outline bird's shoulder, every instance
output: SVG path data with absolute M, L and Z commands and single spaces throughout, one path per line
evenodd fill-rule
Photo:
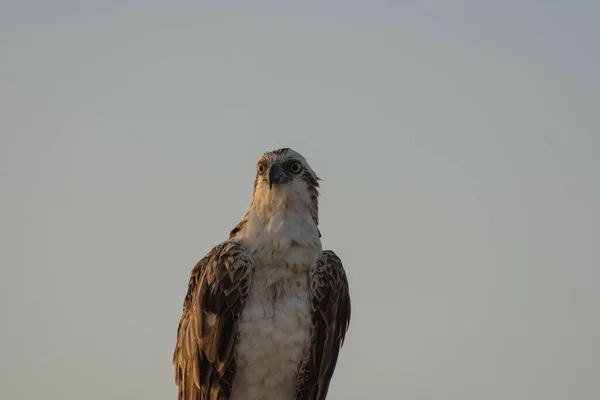
M 221 290 L 225 290 L 224 295 L 229 293 L 231 288 L 231 284 L 243 280 L 248 277 L 252 267 L 252 260 L 247 249 L 240 240 L 233 239 L 229 239 L 218 244 L 208 251 L 192 269 L 188 286 L 188 292 L 185 300 L 184 305 L 188 304 L 192 297 L 196 294 L 198 281 L 205 281 L 205 283 L 212 287 L 211 293 L 216 294 Z
M 347 293 L 341 293 L 347 295 L 348 283 L 347 276 L 341 259 L 333 250 L 323 250 L 317 262 L 310 272 L 311 289 L 316 301 L 322 301 L 326 296 L 336 294 L 341 291 Z

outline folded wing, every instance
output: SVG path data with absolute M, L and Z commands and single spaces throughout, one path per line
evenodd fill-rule
M 212 400 L 229 399 L 236 368 L 234 353 L 238 329 L 238 320 L 247 299 L 250 285 L 252 265 L 244 247 L 235 241 L 226 241 L 216 246 L 193 268 L 189 282 L 187 294 L 184 301 L 183 312 L 179 324 L 173 360 L 179 400 Z
M 351 305 L 347 278 L 341 261 L 333 251 L 325 250 L 322 254 L 315 267 L 311 270 L 310 281 L 313 325 L 311 339 L 311 347 L 300 368 L 296 393 L 296 400 L 325 400 L 330 383 L 337 362 L 339 351 L 343 343 L 350 321 Z

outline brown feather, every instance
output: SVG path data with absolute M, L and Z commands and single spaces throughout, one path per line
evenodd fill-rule
M 234 351 L 239 317 L 245 304 L 249 292 L 252 263 L 243 246 L 234 239 L 217 245 L 202 258 L 192 271 L 178 329 L 177 340 L 173 358 L 179 400 L 218 400 L 230 398 L 232 384 L 236 371 L 235 366 Z
M 296 400 L 322 400 L 326 398 L 329 387 L 337 362 L 339 351 L 343 343 L 350 322 L 351 308 L 348 281 L 341 261 L 334 252 L 326 249 L 322 254 L 315 267 L 311 270 L 310 277 L 313 324 L 311 336 L 311 349 L 307 353 L 300 367 L 297 384 L 296 395 Z

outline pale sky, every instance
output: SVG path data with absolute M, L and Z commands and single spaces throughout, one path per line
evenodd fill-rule
M 171 359 L 191 267 L 241 219 L 250 204 L 256 159 L 265 151 L 288 146 L 302 153 L 322 179 L 320 216 L 324 247 L 334 250 L 343 260 L 350 282 L 353 305 L 352 324 L 332 382 L 329 399 L 486 400 L 588 400 L 600 398 L 600 73 L 600 3 L 596 1 L 327 1 L 44 1 L 0 1 L 0 96 L 1 260 L 0 399 L 174 399 L 176 394 Z

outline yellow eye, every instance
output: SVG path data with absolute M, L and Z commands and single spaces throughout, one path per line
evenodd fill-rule
M 302 168 L 301 164 L 299 162 L 295 162 L 291 164 L 290 169 L 293 173 L 297 173 L 296 174 L 300 172 Z
M 266 168 L 264 164 L 263 163 L 259 163 L 257 166 L 257 171 L 259 174 L 263 174 L 265 172 Z

